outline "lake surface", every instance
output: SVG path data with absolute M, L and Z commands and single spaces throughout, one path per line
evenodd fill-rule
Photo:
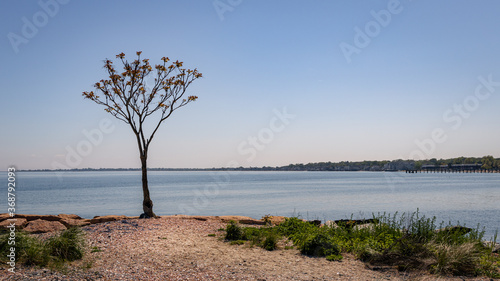
M 184 171 L 180 172 L 166 171 L 151 171 L 149 175 L 149 184 L 155 213 L 159 215 L 184 214 L 209 215 L 241 215 L 260 218 L 266 214 L 288 216 L 297 215 L 303 218 L 324 220 L 354 218 L 370 218 L 373 213 L 415 212 L 418 208 L 423 215 L 437 217 L 438 222 L 444 221 L 459 222 L 470 227 L 476 227 L 478 223 L 485 227 L 487 236 L 492 236 L 496 229 L 500 229 L 500 174 L 425 173 L 411 174 L 396 172 L 270 172 Z M 73 213 L 89 219 L 97 215 L 120 215 L 135 216 L 142 213 L 141 171 L 95 171 L 90 172 L 18 172 L 16 176 L 16 212 L 27 214 L 48 214 Z M 2 177 L 7 181 L 6 172 L 1 172 Z M 5 212 L 8 205 L 5 199 Z

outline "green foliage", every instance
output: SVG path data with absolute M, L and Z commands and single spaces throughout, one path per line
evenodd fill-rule
M 278 236 L 276 234 L 272 233 L 270 233 L 270 234 L 266 236 L 262 242 L 261 247 L 269 251 L 272 251 L 276 249 L 277 247 Z
M 49 253 L 54 257 L 58 259 L 70 261 L 81 259 L 83 257 L 84 249 L 84 243 L 83 234 L 80 228 L 73 227 L 64 231 L 59 235 L 51 238 L 47 240 L 46 245 Z
M 52 265 L 57 267 L 62 263 L 83 258 L 84 246 L 83 232 L 78 228 L 73 228 L 64 231 L 61 233 L 45 241 L 40 240 L 23 232 L 16 232 L 15 241 L 15 246 L 16 262 L 28 265 L 47 266 Z M 0 236 L 0 260 L 7 262 L 7 256 L 10 252 L 10 248 L 14 245 L 9 245 L 8 242 L 9 235 L 8 234 Z
M 267 249 L 275 249 L 277 241 L 284 237 L 289 238 L 304 255 L 323 257 L 331 261 L 337 261 L 342 259 L 342 253 L 352 253 L 365 262 L 375 265 L 385 265 L 394 266 L 401 270 L 427 270 L 435 274 L 452 275 L 482 275 L 497 279 L 500 275 L 500 257 L 492 252 L 492 248 L 484 246 L 482 242 L 484 231 L 479 228 L 471 229 L 462 226 L 442 223 L 438 227 L 435 217 L 429 218 L 421 215 L 418 210 L 416 212 L 390 215 L 385 213 L 374 216 L 370 225 L 355 225 L 357 221 L 351 220 L 339 225 L 317 227 L 296 217 L 287 219 L 278 226 L 257 228 L 253 227 L 240 228 L 243 237 L 254 245 L 258 245 Z M 234 232 L 235 225 L 230 223 L 226 229 Z
M 329 255 L 325 258 L 329 261 L 341 261 L 343 258 L 343 256 L 339 254 L 331 254 L 333 255 Z
M 243 228 L 233 221 L 230 221 L 226 227 L 226 231 L 225 240 L 230 241 L 233 245 L 235 244 L 240 245 L 245 243 L 245 241 L 250 241 L 251 245 L 256 245 L 270 251 L 276 250 L 278 241 L 283 237 L 277 232 L 276 228 L 268 227 L 257 228 L 253 227 L 247 227 Z
M 339 255 L 340 251 L 338 246 L 332 237 L 323 232 L 321 232 L 314 235 L 308 237 L 300 248 L 301 253 L 306 255 L 319 257 L 323 257 L 333 255 Z
M 481 253 L 475 242 L 467 242 L 459 245 L 441 244 L 430 244 L 429 247 L 431 247 L 434 254 L 434 261 L 431 265 L 431 272 L 446 275 L 462 275 L 471 276 L 475 274 L 481 257 Z
M 17 251 L 16 255 L 18 255 L 19 260 L 26 265 L 35 265 L 46 266 L 49 261 L 49 254 L 43 242 L 33 237 L 31 237 L 26 234 L 19 232 L 16 236 L 16 244 L 15 246 Z
M 225 240 L 231 241 L 242 240 L 246 240 L 243 230 L 235 221 L 230 221 L 226 227 L 225 232 L 226 230 Z

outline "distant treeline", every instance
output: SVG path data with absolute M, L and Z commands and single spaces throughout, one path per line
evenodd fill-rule
M 295 171 L 389 171 L 412 170 L 419 170 L 425 165 L 437 166 L 450 166 L 458 164 L 477 164 L 481 165 L 481 169 L 490 170 L 500 170 L 500 158 L 495 158 L 492 156 L 485 156 L 483 157 L 462 157 L 446 159 L 438 159 L 434 158 L 427 160 L 421 160 L 417 161 L 413 160 L 407 160 L 377 161 L 371 161 L 351 162 L 347 161 L 332 163 L 334 162 L 326 162 L 303 164 L 293 164 L 286 166 L 276 168 L 276 170 Z
M 441 167 L 446 165 L 450 167 L 459 164 L 479 164 L 482 170 L 500 170 L 500 158 L 495 158 L 492 156 L 485 156 L 483 157 L 462 157 L 446 159 L 438 159 L 434 158 L 427 160 L 401 160 L 401 159 L 389 161 L 390 160 L 376 161 L 364 161 L 352 162 L 348 161 L 336 162 L 325 162 L 302 164 L 291 164 L 286 166 L 276 167 L 271 167 L 267 166 L 261 167 L 248 167 L 226 168 L 147 168 L 150 171 L 391 171 L 414 170 L 418 170 L 424 166 L 432 166 Z M 73 169 L 64 171 L 141 171 L 137 168 L 104 168 L 98 169 L 84 168 L 82 169 Z M 24 170 L 27 171 L 54 171 L 46 169 L 47 170 Z

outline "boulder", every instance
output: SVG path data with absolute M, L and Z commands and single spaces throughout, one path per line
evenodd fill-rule
M 216 218 L 217 217 L 211 216 L 202 216 L 192 215 L 188 215 L 176 214 L 178 215 L 165 216 L 168 217 L 179 219 L 183 219 L 190 220 L 192 219 L 202 221 L 212 220 Z
M 79 216 L 74 214 L 58 214 L 60 215 L 56 215 L 62 219 L 67 219 L 79 220 L 83 219 Z
M 231 220 L 241 224 L 258 225 L 264 225 L 265 223 L 264 221 L 251 218 L 252 217 L 238 216 L 218 216 L 214 218 L 216 218 L 221 220 L 222 222 L 227 223 Z
M 329 220 L 325 222 L 325 225 L 332 228 L 337 228 L 338 226 L 335 221 Z
M 68 219 L 64 218 L 59 221 L 61 223 L 68 228 L 73 227 L 79 227 L 89 225 L 91 224 L 91 220 L 89 219 Z
M 339 226 L 343 226 L 347 228 L 351 228 L 357 225 L 376 224 L 380 223 L 378 219 L 365 219 L 353 220 L 347 219 L 343 219 L 341 220 L 335 220 L 334 223 Z
M 61 230 L 65 230 L 66 228 L 63 224 L 57 221 L 49 221 L 38 219 L 37 220 L 29 221 L 27 225 L 24 229 L 26 231 L 32 233 L 41 233 L 57 231 Z
M 490 248 L 492 249 L 492 253 L 499 254 L 500 252 L 500 245 L 499 243 L 495 243 L 491 241 L 483 241 L 483 245 L 488 248 Z
M 48 221 L 58 221 L 62 218 L 61 217 L 54 215 L 42 215 L 24 214 L 16 214 L 15 218 L 23 218 L 27 219 L 27 221 L 41 220 Z
M 15 223 L 16 229 L 20 229 L 24 228 L 27 224 L 28 222 L 26 219 L 22 218 L 17 218 L 14 220 L 7 219 L 0 222 L 0 228 L 8 228 L 6 227 L 12 224 L 10 223 Z
M 7 213 L 1 213 L 0 216 L 0 222 L 1 222 L 7 219 L 11 218 L 11 216 Z
M 461 226 L 450 226 L 448 227 L 436 230 L 436 232 L 446 232 L 447 235 L 464 235 L 472 231 L 472 229 L 467 227 Z
M 113 215 L 109 215 L 107 216 L 96 216 L 92 219 L 90 220 L 90 224 L 93 224 L 107 222 L 119 220 L 127 219 L 127 217 L 122 215 L 122 216 Z
M 285 221 L 287 217 L 281 216 L 267 216 L 260 219 L 265 222 L 266 222 L 266 220 L 272 225 L 278 225 Z
M 316 226 L 320 227 L 321 225 L 321 220 L 309 220 L 311 221 L 306 221 L 309 223 L 315 226 Z
M 367 229 L 371 231 L 373 231 L 375 228 L 375 224 L 371 223 L 368 223 L 364 224 L 359 224 L 354 226 L 354 229 L 357 230 L 363 229 Z

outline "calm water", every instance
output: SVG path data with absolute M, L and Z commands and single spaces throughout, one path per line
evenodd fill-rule
M 372 213 L 385 212 L 412 212 L 418 210 L 428 216 L 436 216 L 439 221 L 458 222 L 474 228 L 478 223 L 486 227 L 487 236 L 491 236 L 496 229 L 500 229 L 500 174 L 416 174 L 373 172 L 149 172 L 149 184 L 155 212 L 159 215 L 181 214 L 214 215 L 242 215 L 260 218 L 266 214 L 287 216 L 298 215 L 304 218 L 326 220 L 335 219 L 371 217 Z M 120 214 L 133 216 L 142 213 L 142 193 L 140 172 L 66 172 L 59 175 L 53 172 L 18 172 L 17 177 L 17 213 L 46 214 L 73 213 L 88 218 L 98 215 Z M 6 172 L 1 174 L 6 180 Z

